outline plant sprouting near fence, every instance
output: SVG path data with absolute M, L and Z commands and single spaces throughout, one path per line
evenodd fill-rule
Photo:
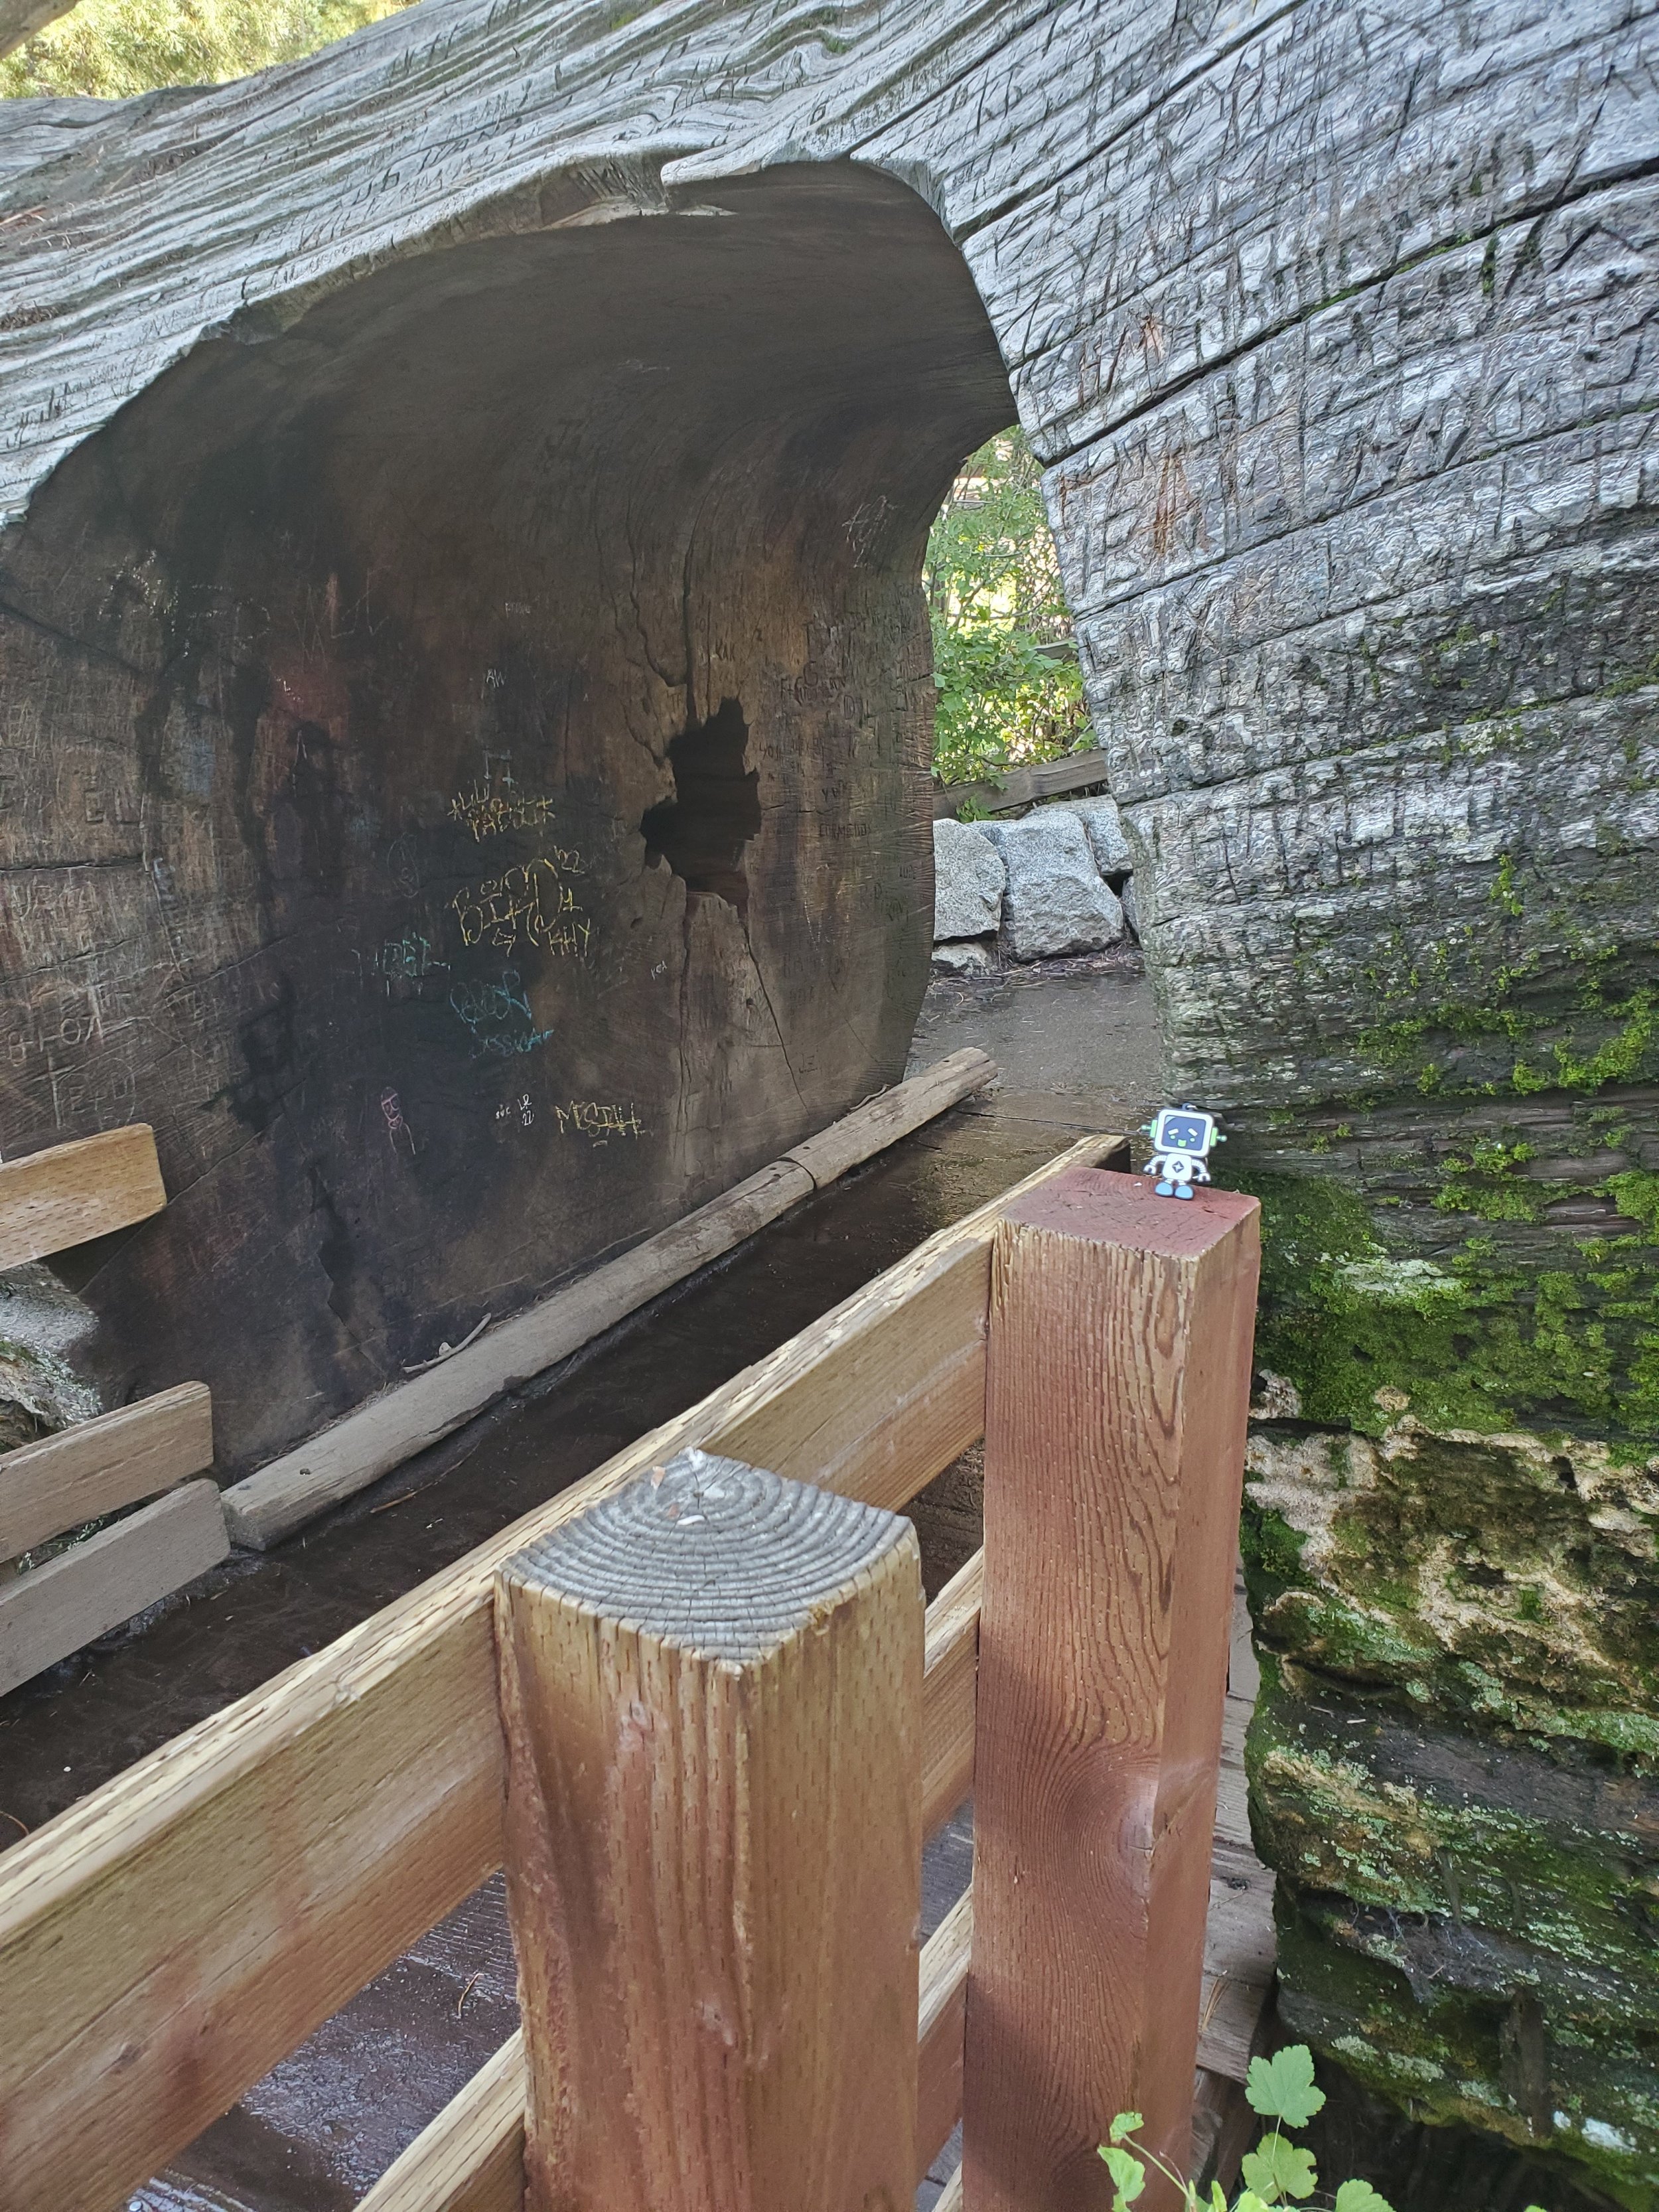
M 1245 2094 L 1252 2109 L 1273 2124 L 1242 2161 L 1243 2191 L 1231 2201 L 1218 2181 L 1206 2197 L 1147 2148 L 1129 2147 L 1143 2123 L 1140 2113 L 1118 2112 L 1111 2124 L 1109 2142 L 1099 2149 L 1115 2183 L 1114 2212 L 1130 2212 L 1145 2188 L 1149 2163 L 1180 2188 L 1186 2212 L 1271 2212 L 1271 2208 L 1311 2200 L 1334 2206 L 1334 2212 L 1393 2212 L 1389 2202 L 1368 2182 L 1354 2178 L 1341 2183 L 1333 2197 L 1316 2195 L 1318 2177 L 1312 2153 L 1287 2139 L 1284 2130 L 1305 2126 L 1325 2105 L 1325 2094 L 1316 2086 L 1313 2058 L 1306 2045 L 1285 2047 L 1270 2058 L 1256 2056 L 1250 2062 Z
M 992 779 L 1008 768 L 1049 759 L 1092 742 L 1054 543 L 1043 507 L 1038 465 L 1018 429 L 995 436 L 965 462 L 931 532 L 923 574 L 930 609 L 938 694 L 934 766 L 944 782 Z

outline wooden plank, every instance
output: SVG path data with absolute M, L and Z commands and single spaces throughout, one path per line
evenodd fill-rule
M 213 1457 L 211 1394 L 205 1384 L 189 1382 L 0 1455 L 0 1562 L 15 1557 L 66 1530 L 136 1502 L 211 1467 Z
M 520 2212 L 523 2203 L 526 2088 L 522 2032 L 515 2033 L 393 2163 L 360 2203 L 357 2212 Z M 946 2141 L 961 2111 L 961 2061 L 966 1978 L 971 1935 L 971 1892 L 961 1899 L 921 1951 L 918 1974 L 917 2160 L 919 2180 Z
M 983 1429 L 985 1334 L 989 1280 L 989 1239 L 962 1243 L 933 1267 L 905 1302 L 903 1328 L 869 1329 L 845 1345 L 840 1359 L 842 1390 L 775 1395 L 742 1408 L 708 1438 L 710 1447 L 797 1478 L 841 1489 L 856 1479 L 862 1497 L 896 1510 L 976 1441 Z M 921 1483 L 915 1478 L 922 1466 L 930 1470 Z
M 0 1270 L 9 1269 L 143 1220 L 161 1210 L 167 1202 L 151 1127 L 133 1124 L 0 1163 Z
M 984 812 L 994 816 L 1009 813 L 1041 800 L 1106 784 L 1109 770 L 1105 753 L 1098 750 L 1012 771 L 1000 786 L 983 781 L 937 787 L 933 797 L 934 819 L 956 816 L 962 804 L 971 799 Z
M 965 2059 L 964 2196 L 969 2212 L 1076 2212 L 1111 2203 L 1113 2185 L 1096 2153 L 1103 2124 L 1119 2108 L 1141 2111 L 1148 2147 L 1183 2171 L 1188 2156 L 1256 1286 L 1256 1201 L 1212 1190 L 1184 1203 L 1157 1197 L 1146 1178 L 1083 1171 L 1012 1204 L 996 1240 L 988 1361 L 985 1518 L 975 1780 L 975 1927 Z M 1172 2185 L 1149 2175 L 1145 2212 L 1176 2203 Z
M 526 2091 L 522 2032 L 510 2038 L 394 2162 L 360 2204 L 357 2212 L 521 2212 Z M 966 1981 L 971 1934 L 970 1892 L 960 1900 L 921 1951 L 918 1974 L 917 2100 L 916 2155 L 919 2180 L 946 2141 L 961 2112 L 961 2069 Z
M 479 1338 L 439 1364 L 383 1394 L 225 1491 L 226 1509 L 234 1540 L 261 1551 L 461 1425 L 517 1383 L 544 1371 L 712 1260 L 728 1252 L 826 1182 L 984 1085 L 996 1073 L 994 1061 L 969 1048 L 866 1104 L 709 1204 Z
M 225 1558 L 229 1547 L 218 1491 L 210 1480 L 189 1483 L 0 1589 L 0 1695 L 187 1583 Z
M 506 1883 L 518 1963 L 526 2075 L 525 2212 L 637 2212 L 641 2205 L 720 2206 L 723 2212 L 830 2212 L 908 2202 L 917 2175 L 914 2075 L 918 1997 L 923 1609 L 917 1536 L 903 1517 L 694 1449 L 678 1455 L 509 1559 L 496 1577 L 496 1620 L 507 1767 Z
M 37 2212 L 107 2212 L 495 1869 L 501 1860 L 502 1770 L 489 1585 L 499 1563 L 606 1492 L 681 1448 L 740 1430 L 787 1399 L 793 1432 L 841 1434 L 833 1415 L 875 1336 L 907 1342 L 892 1319 L 971 1249 L 986 1246 L 1008 1194 L 946 1229 L 785 1346 L 392 1606 L 143 1760 L 0 1856 L 0 2166 L 15 2205 Z M 956 1393 L 963 1346 L 927 1337 L 893 1386 L 919 1434 L 933 1376 Z M 895 1474 L 881 1423 L 872 1415 L 864 1455 L 839 1461 L 836 1486 L 849 1495 L 891 1494 Z M 1110 1136 L 1085 1139 L 1018 1187 L 1022 1191 L 1121 1143 Z M 910 1495 L 940 1468 L 916 1463 Z M 72 2133 L 78 2155 L 65 2172 L 61 2145 Z
M 995 1061 L 975 1048 L 967 1048 L 934 1064 L 915 1077 L 869 1100 L 781 1156 L 805 1170 L 820 1188 L 994 1080 L 998 1072 Z
M 943 1589 L 927 1610 L 922 1748 L 923 1834 L 930 1835 L 952 1816 L 970 1793 L 973 1785 L 979 1620 L 983 1560 L 982 1550 L 969 1560 Z
M 973 1920 L 971 1888 L 957 1902 L 924 1948 L 921 1957 L 918 2020 L 916 2141 L 918 2183 L 923 2179 L 962 2116 L 964 2022 Z
M 523 2212 L 526 2091 L 523 2033 L 519 2030 L 502 2045 L 388 2168 L 357 2207 L 357 2212 Z

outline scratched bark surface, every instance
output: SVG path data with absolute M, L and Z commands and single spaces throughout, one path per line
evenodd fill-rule
M 1273 1401 L 1335 1440 L 1407 1417 L 1429 1436 L 1566 1434 L 1620 1463 L 1657 1449 L 1659 651 L 1651 449 L 1659 106 L 1648 0 L 969 0 L 614 9 L 426 0 L 315 58 L 223 89 L 0 107 L 0 789 L 7 990 L 0 1144 L 8 1152 L 140 1116 L 155 1124 L 173 1203 L 89 1279 L 106 1390 L 207 1378 L 232 1465 L 259 1456 L 617 1238 L 655 1225 L 892 1073 L 926 967 L 928 671 L 914 574 L 929 509 L 957 457 L 1018 407 L 1042 459 L 1095 716 L 1127 830 L 1174 1085 L 1230 1115 L 1229 1168 L 1261 1188 Z M 1636 2202 L 1659 2170 L 1659 2107 L 1620 2074 L 1601 2015 L 1514 2027 L 1553 1969 L 1522 1946 L 1389 2077 L 1373 2046 L 1450 1967 L 1388 1965 L 1358 1920 L 1308 1906 L 1285 1960 L 1313 2033 L 1389 2093 L 1568 2156 Z M 1343 1577 L 1307 1531 L 1261 1508 L 1256 1597 L 1287 1658 L 1277 1713 L 1355 1679 L 1411 1727 L 1413 1669 L 1374 1622 L 1364 1653 L 1286 1622 L 1342 1613 Z M 1503 1668 L 1447 1724 L 1546 1764 L 1565 1755 Z M 1659 1762 L 1659 1671 L 1632 1668 L 1589 1757 Z M 1520 1607 L 1498 1536 L 1471 1506 L 1436 1559 Z M 1386 1482 L 1367 1492 L 1368 1546 L 1412 1549 L 1414 1510 Z M 1566 1951 L 1601 1958 L 1592 1919 L 1564 1910 Z M 1650 1509 L 1632 1480 L 1616 1507 L 1639 1551 Z M 1368 1911 L 1417 1909 L 1346 1875 Z

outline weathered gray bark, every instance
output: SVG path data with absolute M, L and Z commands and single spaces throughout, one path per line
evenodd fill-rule
M 1650 2202 L 1659 2124 L 1643 2038 L 1659 2034 L 1659 1980 L 1609 1948 L 1569 1841 L 1579 1761 L 1637 1790 L 1659 1753 L 1659 1659 L 1636 1626 L 1584 1740 L 1536 1719 L 1583 1710 L 1568 1653 L 1586 1590 L 1636 1588 L 1659 1516 L 1634 1475 L 1544 1513 L 1533 1445 L 1458 1443 L 1486 1430 L 1561 1431 L 1602 1471 L 1659 1443 L 1655 1305 L 1659 634 L 1650 456 L 1659 125 L 1653 9 L 1601 0 L 1273 1 L 1126 0 L 818 9 L 671 3 L 617 25 L 614 11 L 427 0 L 420 9 L 260 81 L 89 117 L 80 102 L 0 115 L 0 466 L 12 1013 L 0 1139 L 15 1146 L 142 1109 L 161 1123 L 178 1215 L 88 1285 L 112 1349 L 155 1384 L 201 1367 L 146 1310 L 209 1297 L 254 1359 L 230 1419 L 246 1448 L 319 1414 L 483 1310 L 764 1154 L 891 1065 L 927 951 L 926 636 L 911 581 L 930 501 L 1013 393 L 1042 457 L 1092 701 L 1137 856 L 1136 898 L 1181 1090 L 1225 1109 L 1269 1206 L 1267 1363 L 1315 1440 L 1415 1420 L 1472 1502 L 1424 1548 L 1419 1499 L 1391 1477 L 1333 1505 L 1323 1549 L 1263 1493 L 1251 1534 L 1264 1632 L 1282 1655 L 1261 1760 L 1322 1700 L 1533 1773 L 1556 1917 L 1487 1926 L 1475 1846 L 1443 1820 L 1437 1900 L 1396 1851 L 1301 1860 L 1314 1782 L 1280 1758 L 1260 1802 L 1285 1874 L 1290 1996 L 1310 2032 L 1392 2094 L 1540 2143 Z M 561 1095 L 632 1097 L 654 1137 L 580 1157 L 516 1123 L 516 1060 L 478 1085 L 449 991 L 498 983 L 438 933 L 474 858 L 448 808 L 490 751 L 580 854 L 594 955 L 528 977 Z M 701 786 L 669 838 L 683 873 L 646 860 L 675 735 L 715 724 Z M 1385 1808 L 1399 1746 L 1381 1723 L 1347 1741 L 1352 1790 Z M 1477 1654 L 1459 1624 L 1471 1589 L 1508 1629 Z M 451 965 L 440 989 L 397 963 L 412 931 Z M 1411 1918 L 1392 1952 L 1368 1912 Z

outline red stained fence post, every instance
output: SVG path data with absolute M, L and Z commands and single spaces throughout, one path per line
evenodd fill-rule
M 1120 2108 L 1145 2114 L 1144 2142 L 1186 2171 L 1259 1259 L 1256 1201 L 1209 1189 L 1186 1201 L 1156 1197 L 1148 1179 L 1081 1169 L 1012 1206 L 994 1246 L 988 1369 L 984 1567 L 975 1770 L 975 1922 L 965 2036 L 964 2212 L 1105 2212 L 1114 2191 L 1097 2148 Z M 1173 2204 L 1176 2192 L 1152 2173 L 1137 2212 Z

